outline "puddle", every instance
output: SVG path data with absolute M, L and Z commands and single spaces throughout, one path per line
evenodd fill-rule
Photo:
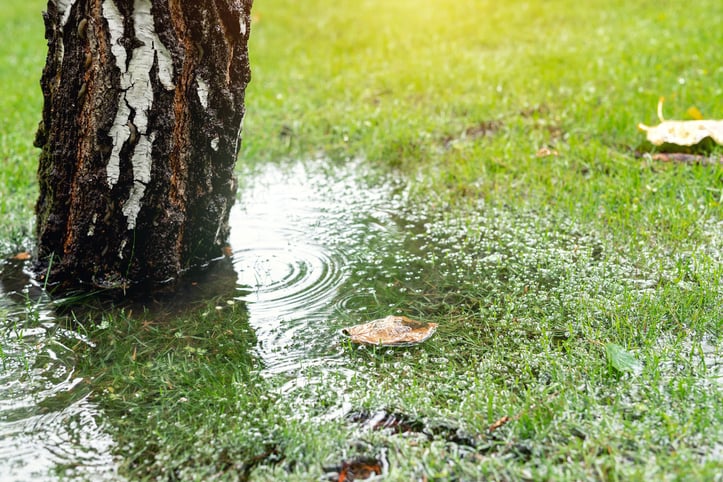
M 268 375 L 306 368 L 321 356 L 325 365 L 342 355 L 338 335 L 339 327 L 333 323 L 339 301 L 340 289 L 348 281 L 363 241 L 371 229 L 384 229 L 385 219 L 391 216 L 396 206 L 392 192 L 402 187 L 393 181 L 360 188 L 359 182 L 360 165 L 333 170 L 298 163 L 289 169 L 273 166 L 265 167 L 242 192 L 241 199 L 231 212 L 231 243 L 233 264 L 238 274 L 237 300 L 245 303 L 249 314 L 249 322 L 257 337 L 257 353 Z
M 57 481 L 59 471 L 64 477 L 98 480 L 118 480 L 111 451 L 114 442 L 103 428 L 102 413 L 88 398 L 90 394 L 90 384 L 75 375 L 73 345 L 89 343 L 83 337 L 72 331 L 61 328 L 55 321 L 47 299 L 43 299 L 39 290 L 28 285 L 28 280 L 17 264 L 6 262 L 0 265 L 0 371 L 0 481 Z
M 299 163 L 289 169 L 267 165 L 260 173 L 239 175 L 248 184 L 231 214 L 232 232 L 230 242 L 236 279 L 235 300 L 246 306 L 257 341 L 255 354 L 262 362 L 264 375 L 287 374 L 290 380 L 279 391 L 289 393 L 323 388 L 324 375 L 350 377 L 354 373 L 343 366 L 341 345 L 338 341 L 339 327 L 332 323 L 338 304 L 339 288 L 348 281 L 355 252 L 367 231 L 381 229 L 396 208 L 389 194 L 401 186 L 392 180 L 359 190 L 360 172 L 355 167 L 331 172 L 318 162 L 312 167 Z M 104 415 L 89 399 L 91 385 L 75 376 L 74 345 L 90 343 L 80 335 L 59 325 L 51 302 L 44 298 L 41 290 L 29 283 L 20 263 L 6 261 L 0 274 L 0 328 L 3 332 L 0 380 L 0 481 L 55 480 L 59 477 L 95 480 L 117 480 L 116 463 L 111 453 L 115 443 L 104 430 Z M 207 292 L 228 292 L 228 272 L 216 277 L 212 272 L 204 284 Z M 303 375 L 318 366 L 320 376 Z M 341 404 L 336 415 L 341 416 L 349 407 Z

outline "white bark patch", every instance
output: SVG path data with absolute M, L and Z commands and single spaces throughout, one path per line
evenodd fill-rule
M 130 117 L 134 115 L 132 123 L 137 133 L 136 142 L 131 160 L 134 181 L 129 197 L 122 207 L 128 222 L 128 229 L 134 229 L 146 187 L 149 182 L 152 164 L 152 147 L 156 132 L 148 132 L 148 113 L 152 107 L 154 96 L 151 79 L 151 73 L 154 63 L 157 63 L 159 80 L 166 90 L 174 90 L 172 59 L 170 53 L 160 40 L 155 30 L 150 0 L 134 0 L 133 23 L 138 45 L 131 53 L 129 62 L 126 50 L 119 42 L 124 32 L 123 23 L 124 19 L 113 0 L 105 0 L 103 4 L 103 15 L 108 23 L 111 41 L 111 50 L 121 74 L 120 79 L 121 93 L 114 123 L 109 133 L 113 143 L 110 158 L 106 169 L 108 186 L 112 188 L 120 179 L 120 151 L 131 136 Z
M 208 84 L 199 76 L 196 77 L 197 85 L 197 92 L 200 102 L 204 109 L 208 109 L 208 97 L 209 91 Z
M 124 20 L 120 12 L 112 0 L 104 0 L 102 8 L 102 13 L 107 22 L 109 27 L 111 50 L 115 58 L 117 67 L 124 73 L 126 69 L 126 49 L 118 42 L 123 36 L 124 31 L 123 22 Z
M 173 81 L 173 74 L 174 72 L 171 54 L 154 31 L 153 33 L 154 37 L 154 42 L 153 44 L 158 57 L 159 67 L 159 79 L 164 88 L 169 91 L 175 89 L 175 85 Z
M 120 176 L 120 152 L 124 144 L 130 138 L 130 129 L 128 125 L 128 120 L 130 113 L 130 109 L 125 101 L 124 95 L 121 99 L 114 123 L 109 132 L 113 145 L 110 158 L 106 168 L 108 185 L 111 189 L 118 181 Z
M 122 94 L 119 99 L 119 104 L 115 119 L 109 133 L 113 143 L 110 159 L 106 167 L 108 184 L 111 189 L 117 182 L 120 176 L 120 151 L 130 135 L 130 130 L 127 124 L 130 113 L 130 109 L 125 100 L 126 95 Z M 122 77 L 126 73 L 126 49 L 118 42 L 123 36 L 124 29 L 123 24 L 124 20 L 120 12 L 112 0 L 105 0 L 103 4 L 102 12 L 109 26 L 111 50 Z
M 136 57 L 136 52 L 139 51 L 138 59 L 139 65 L 145 66 L 144 72 L 149 73 L 155 57 L 158 62 L 158 71 L 159 79 L 166 90 L 173 90 L 175 86 L 172 81 L 173 77 L 173 66 L 170 53 L 160 40 L 154 26 L 154 19 L 151 13 L 151 0 L 135 0 L 133 17 L 136 36 L 144 45 L 135 49 L 131 63 Z
M 92 217 L 91 224 L 87 233 L 87 236 L 90 237 L 94 236 L 95 228 L 98 216 L 96 212 Z
M 136 220 L 142 206 L 142 200 L 147 186 L 151 179 L 152 157 L 152 148 L 156 133 L 152 132 L 149 136 L 140 136 L 133 153 L 132 160 L 134 179 L 134 184 L 131 189 L 130 195 L 128 199 L 125 203 L 122 210 L 128 221 L 128 229 L 134 229 L 136 224 Z
M 218 152 L 220 139 L 217 135 L 216 138 L 215 136 L 211 141 L 211 147 L 214 151 Z
M 246 36 L 247 30 L 246 18 L 243 14 L 240 19 L 240 32 L 242 36 Z
M 60 25 L 61 29 L 64 27 L 69 19 L 71 8 L 76 0 L 55 0 L 55 4 L 59 14 L 63 17 L 61 17 Z
M 69 19 L 72 7 L 76 0 L 55 0 L 54 2 L 56 6 L 58 12 L 61 16 L 59 27 L 61 34 L 58 38 L 58 56 L 59 64 L 62 65 L 62 61 L 64 57 L 64 46 L 62 38 L 62 34 L 63 30 Z

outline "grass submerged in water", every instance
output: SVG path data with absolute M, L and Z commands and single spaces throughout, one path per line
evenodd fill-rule
M 112 312 L 86 326 L 95 347 L 78 357 L 113 427 L 124 472 L 133 480 L 315 480 L 343 461 L 364 455 L 384 460 L 387 480 L 564 479 L 570 480 L 715 479 L 723 466 L 723 401 L 721 363 L 723 212 L 723 168 L 661 164 L 635 155 L 648 149 L 634 125 L 653 122 L 658 96 L 665 95 L 667 117 L 681 119 L 693 104 L 709 118 L 721 118 L 723 68 L 719 66 L 723 11 L 718 1 L 673 5 L 621 2 L 411 2 L 286 2 L 257 0 L 251 45 L 254 79 L 248 91 L 242 163 L 313 157 L 320 151 L 336 160 L 359 157 L 383 170 L 390 166 L 410 187 L 391 228 L 369 234 L 366 251 L 354 256 L 354 275 L 343 288 L 356 294 L 343 306 L 375 317 L 398 311 L 441 324 L 438 334 L 425 345 L 401 350 L 344 348 L 345 365 L 321 371 L 313 366 L 297 374 L 262 377 L 250 348 L 255 343 L 242 306 L 223 300 L 159 322 L 153 313 Z M 0 228 L 4 255 L 27 246 L 36 154 L 30 146 L 40 110 L 37 84 L 44 55 L 39 2 L 12 2 L 3 12 L 0 111 L 0 212 L 7 221 Z M 382 411 L 407 415 L 421 431 L 375 430 L 343 414 Z M 608 342 L 622 346 L 643 365 L 641 374 L 619 373 L 605 357 Z M 350 324 L 354 316 L 341 310 L 331 323 Z M 536 157 L 543 146 L 558 155 Z

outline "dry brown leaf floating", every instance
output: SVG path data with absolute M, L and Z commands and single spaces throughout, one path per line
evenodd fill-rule
M 660 98 L 658 105 L 658 116 L 661 122 L 658 126 L 648 126 L 641 123 L 637 127 L 646 133 L 647 140 L 655 145 L 670 144 L 674 144 L 680 146 L 692 146 L 697 144 L 709 137 L 718 144 L 723 145 L 723 120 L 701 120 L 679 121 L 667 121 L 663 118 L 662 111 L 662 107 L 664 99 Z
M 438 324 L 418 321 L 402 316 L 389 315 L 385 318 L 354 326 L 342 330 L 343 334 L 349 337 L 352 342 L 363 344 L 387 346 L 407 346 L 422 343 L 433 335 L 437 328 Z

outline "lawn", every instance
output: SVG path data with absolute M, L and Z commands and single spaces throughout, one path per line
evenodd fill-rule
M 290 344 L 331 346 L 290 370 L 269 371 L 257 347 L 268 341 L 233 293 L 216 294 L 179 311 L 165 307 L 63 310 L 57 321 L 83 333 L 93 344 L 75 344 L 78 371 L 88 382 L 113 437 L 120 472 L 131 480 L 311 480 L 379 465 L 388 480 L 720 480 L 723 463 L 723 166 L 660 162 L 636 125 L 657 123 L 656 105 L 662 95 L 667 119 L 689 119 L 695 107 L 706 118 L 723 119 L 723 3 L 711 0 L 692 2 L 416 0 L 255 1 L 250 48 L 252 71 L 239 165 L 241 199 L 264 169 L 291 169 L 300 162 L 328 177 L 328 191 L 355 172 L 354 190 L 370 194 L 323 238 L 345 252 L 347 274 L 318 332 L 307 327 Z M 38 81 L 44 60 L 40 2 L 9 0 L 0 13 L 0 250 L 3 257 L 31 249 L 37 151 L 31 145 L 42 105 Z M 358 348 L 337 335 L 340 327 L 397 312 L 440 324 L 437 335 L 421 345 L 402 349 Z M 723 148 L 713 146 L 698 154 L 714 159 L 723 155 Z M 393 186 L 376 199 L 379 185 Z

